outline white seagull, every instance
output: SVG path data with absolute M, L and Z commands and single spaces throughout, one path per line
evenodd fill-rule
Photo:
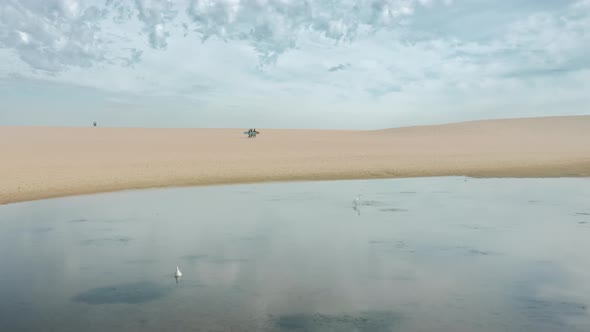
M 177 279 L 178 278 L 182 276 L 182 272 L 180 270 L 178 266 L 177 265 L 177 269 L 174 275 Z
M 357 195 L 354 201 L 353 202 L 353 203 L 355 207 L 358 206 L 360 198 L 361 195 L 359 195 L 361 194 Z

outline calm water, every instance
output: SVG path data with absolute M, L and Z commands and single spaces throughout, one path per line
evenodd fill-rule
M 0 330 L 77 331 L 159 331 L 163 330 L 238 331 L 590 331 L 590 179 L 489 179 L 431 178 L 419 179 L 272 184 L 137 191 L 56 199 L 0 206 Z M 178 265 L 185 274 L 177 281 L 172 277 Z M 358 193 L 362 194 L 357 210 L 352 203 Z

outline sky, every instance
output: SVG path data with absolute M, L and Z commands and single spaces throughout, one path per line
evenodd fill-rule
M 89 126 L 95 120 L 100 126 L 167 127 L 371 129 L 483 119 L 590 114 L 590 0 L 179 0 L 0 0 L 0 125 Z

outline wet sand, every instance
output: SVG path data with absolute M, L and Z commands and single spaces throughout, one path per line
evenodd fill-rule
M 477 177 L 577 177 L 590 176 L 590 116 L 555 117 L 477 121 L 443 125 L 409 127 L 371 131 L 323 130 L 282 130 L 260 129 L 261 133 L 256 139 L 248 139 L 241 129 L 181 129 L 34 127 L 0 127 L 0 204 L 71 195 L 155 187 L 284 181 L 412 177 L 458 175 Z

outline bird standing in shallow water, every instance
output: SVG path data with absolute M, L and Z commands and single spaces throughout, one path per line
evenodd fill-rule
M 359 204 L 361 194 L 360 196 L 360 194 L 356 196 L 356 197 L 353 201 L 353 210 L 357 211 L 358 215 L 360 215 L 360 211 Z
M 174 276 L 176 280 L 177 285 L 179 281 L 179 279 L 182 275 L 182 273 L 177 265 L 177 269 L 174 275 Z

